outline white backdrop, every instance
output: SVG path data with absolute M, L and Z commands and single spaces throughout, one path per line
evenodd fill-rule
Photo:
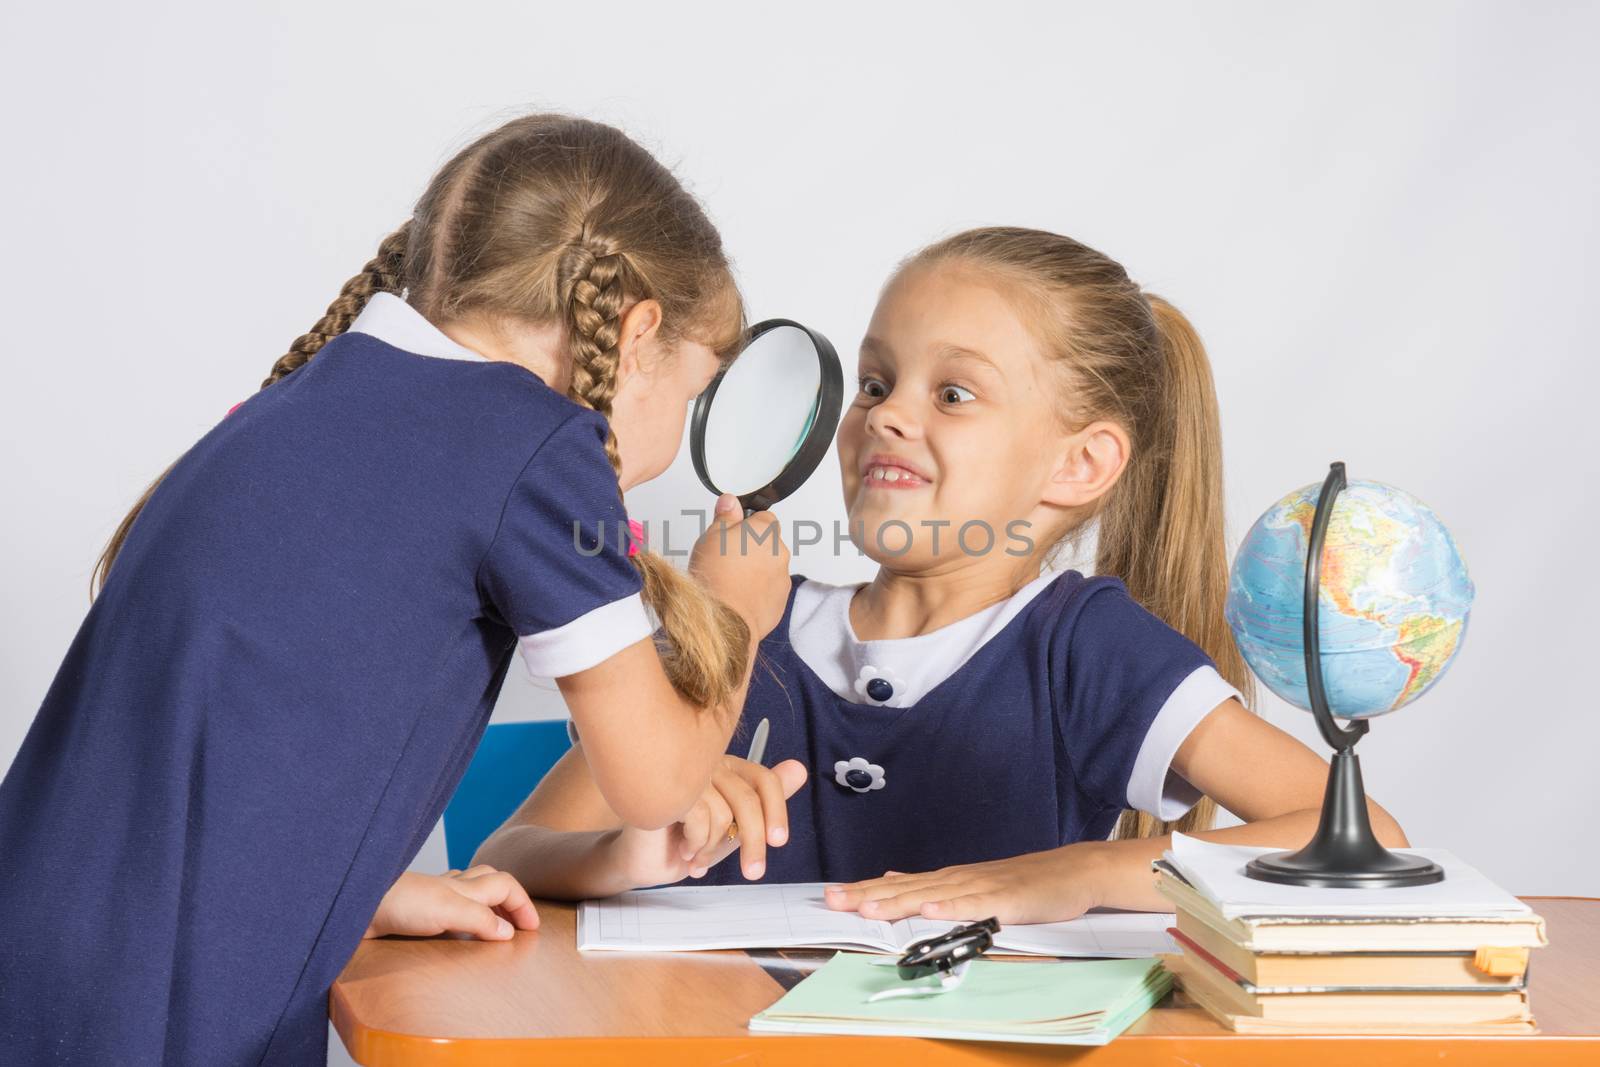
M 409 209 L 433 169 L 470 137 L 526 109 L 560 108 L 620 124 L 675 167 L 707 203 L 735 256 L 754 317 L 793 316 L 833 336 L 852 375 L 855 348 L 885 274 L 909 250 L 961 226 L 1005 222 L 1057 229 L 1103 249 L 1189 314 L 1210 346 L 1223 410 L 1231 538 L 1287 490 L 1321 479 L 1331 459 L 1421 496 L 1451 525 L 1479 589 L 1469 639 L 1446 680 L 1408 712 L 1378 723 L 1361 747 L 1369 787 L 1420 844 L 1451 848 L 1518 893 L 1600 894 L 1587 801 L 1600 721 L 1584 672 L 1591 637 L 1582 621 L 1597 591 L 1588 554 L 1594 460 L 1596 189 L 1600 187 L 1596 5 L 1378 4 L 920 4 L 893 15 L 856 2 L 779 10 L 748 5 L 534 5 L 511 3 L 32 6 L 6 15 L 0 79 L 8 145 L 0 180 L 9 222 L 0 262 L 7 321 L 1 399 L 0 767 L 9 763 L 84 612 L 95 553 L 143 485 L 246 394 Z M 631 494 L 632 513 L 653 520 L 710 503 L 684 457 L 664 478 Z M 778 514 L 830 523 L 843 513 L 832 463 Z M 551 695 L 516 677 L 496 713 L 502 719 L 561 714 Z M 867 579 L 869 562 L 807 549 L 794 568 L 831 581 Z M 1314 743 L 1310 717 L 1269 699 L 1264 714 Z M 435 841 L 419 862 L 443 864 Z

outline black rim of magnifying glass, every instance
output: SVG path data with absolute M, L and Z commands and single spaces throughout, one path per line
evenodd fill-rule
M 738 495 L 746 513 L 767 509 L 799 488 L 816 468 L 829 448 L 840 420 L 843 395 L 842 371 L 836 351 L 825 336 L 793 320 L 776 318 L 762 321 L 749 328 L 748 337 L 741 347 L 741 353 L 765 333 L 780 327 L 794 327 L 803 331 L 812 342 L 818 357 L 821 371 L 815 409 L 816 415 L 801 446 L 772 481 L 758 489 Z M 721 494 L 708 473 L 704 445 L 706 423 L 713 399 L 725 375 L 737 362 L 737 358 L 722 370 L 696 400 L 691 419 L 691 455 L 695 471 L 702 483 L 713 493 Z

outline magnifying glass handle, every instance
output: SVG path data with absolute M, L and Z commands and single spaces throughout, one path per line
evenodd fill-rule
M 745 518 L 758 511 L 769 511 L 777 501 L 768 493 L 768 489 L 758 490 L 740 497 L 740 502 Z

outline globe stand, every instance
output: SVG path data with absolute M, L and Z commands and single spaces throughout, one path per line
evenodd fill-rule
M 1335 749 L 1317 831 L 1309 844 L 1296 852 L 1267 853 L 1246 864 L 1246 876 L 1274 883 L 1331 888 L 1384 888 L 1428 884 L 1443 880 L 1443 870 L 1423 857 L 1390 851 L 1380 844 L 1371 827 L 1355 744 L 1369 729 L 1367 720 L 1357 720 L 1344 729 L 1334 723 L 1322 677 L 1318 611 L 1320 561 L 1336 495 L 1346 487 L 1344 463 L 1334 462 L 1321 490 L 1312 525 L 1307 554 L 1303 630 L 1308 695 L 1321 736 Z

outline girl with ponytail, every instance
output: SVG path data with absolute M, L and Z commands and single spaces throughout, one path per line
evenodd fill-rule
M 1219 414 L 1207 354 L 1186 318 L 1161 297 L 1143 292 L 1114 260 L 1067 237 L 1024 228 L 988 228 L 957 234 L 910 257 L 885 286 L 860 352 L 860 391 L 842 421 L 837 442 L 853 540 L 881 569 L 865 586 L 833 586 L 796 576 L 782 621 L 761 647 L 763 669 L 746 698 L 745 721 L 771 720 L 770 760 L 794 759 L 811 769 L 814 786 L 786 812 L 788 844 L 764 867 L 735 867 L 713 825 L 706 848 L 687 858 L 649 846 L 651 835 L 627 829 L 609 838 L 610 864 L 539 862 L 571 851 L 555 832 L 579 830 L 593 792 L 548 779 L 520 812 L 527 849 L 494 855 L 538 894 L 582 896 L 690 876 L 710 881 L 830 882 L 829 905 L 875 918 L 1063 920 L 1096 905 L 1166 911 L 1148 873 L 1174 830 L 1223 841 L 1298 848 L 1315 829 L 1327 766 L 1305 745 L 1248 712 L 1252 682 L 1223 618 L 1227 581 Z M 1065 551 L 1093 541 L 1094 577 L 1049 567 Z M 1397 822 L 1373 804 L 1373 826 L 1388 845 L 1406 844 Z M 1246 825 L 1211 830 L 1219 802 Z M 754 820 L 738 814 L 741 839 Z
M 501 940 L 538 923 L 527 895 L 509 875 L 484 867 L 437 877 L 402 873 L 439 817 L 485 726 L 513 652 L 558 685 L 585 739 L 580 751 L 599 791 L 624 821 L 646 828 L 673 825 L 707 791 L 742 707 L 756 642 L 777 624 L 787 592 L 787 559 L 765 513 L 741 520 L 725 498 L 684 573 L 627 539 L 622 491 L 664 472 L 678 450 L 688 405 L 736 349 L 743 307 L 718 235 L 697 203 L 659 162 L 614 128 L 564 116 L 534 115 L 505 124 L 456 154 L 318 322 L 274 362 L 260 389 L 173 464 L 118 527 L 96 569 L 98 594 L 0 790 L 1 1035 L 16 1062 L 311 1063 L 324 1058 L 327 990 L 362 936 L 463 931 Z

